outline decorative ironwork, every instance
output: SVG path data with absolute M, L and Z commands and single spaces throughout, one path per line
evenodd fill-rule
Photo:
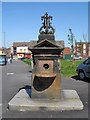
M 43 24 L 40 29 L 40 31 L 39 29 L 40 34 L 54 34 L 55 30 L 54 29 L 51 25 L 51 22 L 49 21 L 52 21 L 52 16 L 48 16 L 48 15 L 47 11 L 44 16 L 41 17 L 42 22 L 43 20 L 42 24 Z

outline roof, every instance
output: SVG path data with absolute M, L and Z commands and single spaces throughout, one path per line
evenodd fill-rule
M 64 45 L 64 40 L 57 40 L 56 43 L 56 45 L 61 46 L 61 48 L 62 48 L 66 47 Z
M 37 41 L 32 41 L 30 42 L 29 42 L 28 46 L 31 47 L 32 46 L 33 48 L 36 44 L 37 46 Z
M 24 46 L 22 47 L 28 46 L 29 48 L 32 47 L 36 46 L 38 43 L 37 41 L 31 41 L 29 42 L 15 42 L 13 43 L 13 47 L 21 47 Z M 60 46 L 62 48 L 64 48 L 64 40 L 59 40 L 61 41 L 55 41 L 55 45 Z
M 29 42 L 15 42 L 13 43 L 13 47 L 22 47 L 23 45 L 23 47 L 31 45 L 35 42 L 37 41 L 31 41 Z
M 53 42 L 49 40 L 45 39 L 39 42 L 33 42 L 33 43 L 29 45 L 29 49 L 31 50 L 36 49 L 64 49 L 64 41 L 63 40 L 61 41 L 55 41 Z
M 58 44 L 57 46 L 55 42 L 52 42 L 46 39 L 43 40 L 37 43 L 34 47 L 48 47 L 48 46 L 51 47 L 49 46 L 54 47 L 58 47 Z M 45 45 L 45 43 L 46 43 L 46 44 Z M 44 45 L 45 46 L 43 46 L 43 45 Z

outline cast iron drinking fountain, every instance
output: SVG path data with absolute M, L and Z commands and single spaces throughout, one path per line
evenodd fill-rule
M 48 16 L 48 13 L 45 13 L 45 15 L 41 17 L 42 23 L 43 24 L 40 29 L 39 31 L 40 33 L 38 37 L 38 41 L 37 42 L 34 46 L 30 46 L 29 48 L 32 52 L 33 60 L 32 80 L 31 98 L 37 98 L 44 99 L 42 98 L 53 99 L 59 99 L 61 96 L 61 81 L 60 64 L 60 54 L 64 49 L 64 41 L 55 41 L 55 34 L 54 36 L 55 31 L 53 27 L 51 26 L 52 16 Z
M 61 83 L 60 58 L 60 54 L 64 49 L 64 41 L 55 41 L 55 37 L 54 35 L 55 31 L 53 27 L 51 25 L 52 16 L 48 16 L 48 13 L 45 14 L 45 15 L 41 17 L 42 22 L 43 21 L 42 25 L 43 24 L 39 31 L 40 33 L 38 37 L 38 41 L 32 42 L 32 45 L 29 46 L 29 48 L 32 52 L 33 58 L 32 83 L 31 87 L 30 87 L 26 89 L 26 87 L 20 90 L 8 104 L 9 110 L 15 110 L 24 111 L 31 110 L 31 111 L 42 110 L 81 110 L 83 109 L 83 105 L 76 91 L 74 90 L 62 90 L 61 87 Z

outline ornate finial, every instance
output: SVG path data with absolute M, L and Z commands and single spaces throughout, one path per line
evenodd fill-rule
M 48 15 L 47 11 L 44 16 L 41 17 L 41 19 L 43 22 L 42 21 L 43 26 L 41 27 L 39 31 L 41 35 L 42 34 L 54 34 L 55 30 L 54 29 L 51 25 L 51 22 L 49 21 L 52 21 L 52 16 L 48 16 Z

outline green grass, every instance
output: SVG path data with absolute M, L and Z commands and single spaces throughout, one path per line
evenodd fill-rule
M 61 60 L 61 74 L 65 77 L 71 77 L 77 75 L 77 74 L 76 70 L 78 65 L 82 62 L 84 61 L 82 60 L 77 60 L 73 61 L 69 60 Z M 30 66 L 31 66 L 31 59 L 26 59 L 24 60 L 22 61 Z
M 70 77 L 76 75 L 77 75 L 77 74 L 76 70 L 78 65 L 82 62 L 84 61 L 82 60 L 77 60 L 73 61 L 67 60 L 61 60 L 61 75 L 62 73 L 64 77 Z
M 23 62 L 29 65 L 30 67 L 31 65 L 31 59 L 24 59 Z

